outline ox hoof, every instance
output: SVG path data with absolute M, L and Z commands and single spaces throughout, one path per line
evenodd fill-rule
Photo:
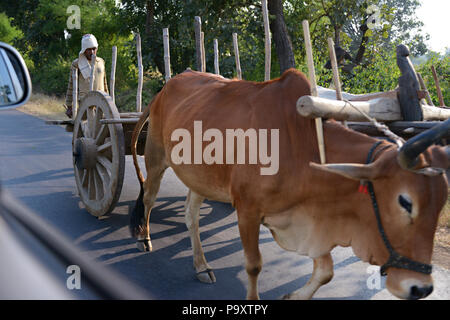
M 281 297 L 283 298 L 280 299 L 285 300 L 310 300 L 312 296 L 304 294 L 302 294 L 297 292 L 293 292 L 288 294 L 287 294 Z
M 206 270 L 199 272 L 196 275 L 199 281 L 205 283 L 215 283 L 216 281 L 216 279 L 212 269 L 206 269 Z
M 292 299 L 292 295 L 290 292 L 289 294 L 285 294 L 285 295 L 281 297 L 281 300 L 290 300 Z
M 142 239 L 137 241 L 137 248 L 142 252 L 148 252 L 152 251 L 152 247 L 150 239 Z

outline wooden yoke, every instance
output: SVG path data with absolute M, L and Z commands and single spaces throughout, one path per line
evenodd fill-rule
M 401 108 L 402 116 L 404 121 L 423 121 L 423 114 L 418 95 L 420 88 L 418 79 L 409 57 L 410 52 L 407 46 L 401 44 L 397 46 L 396 50 L 397 58 L 397 64 L 402 74 L 399 78 L 398 82 L 399 86 L 398 99 Z

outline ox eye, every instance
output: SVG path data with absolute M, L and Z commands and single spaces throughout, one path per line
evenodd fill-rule
M 398 200 L 399 203 L 401 207 L 403 207 L 410 215 L 412 212 L 412 202 L 408 195 L 399 195 Z

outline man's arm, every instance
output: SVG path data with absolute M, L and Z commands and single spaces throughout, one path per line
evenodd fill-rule
M 109 94 L 109 90 L 107 82 L 107 77 L 105 65 L 104 63 L 104 77 L 103 75 L 104 81 L 104 89 L 107 94 Z

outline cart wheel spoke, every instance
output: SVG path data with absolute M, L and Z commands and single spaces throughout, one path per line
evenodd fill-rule
M 85 121 L 81 123 L 80 122 L 80 126 L 81 132 L 80 137 L 87 137 L 88 135 L 88 131 L 87 126 Z
M 90 107 L 87 111 L 87 120 L 88 136 L 86 137 L 93 138 L 95 137 L 95 120 L 96 108 L 94 107 Z
M 109 159 L 104 156 L 100 156 L 99 158 L 98 156 L 98 161 L 107 171 L 110 176 L 112 168 L 112 163 Z
M 103 113 L 101 109 L 100 108 L 96 108 L 95 117 L 94 116 L 93 126 L 94 130 L 93 131 L 93 138 L 96 138 L 102 125 L 101 125 L 100 121 L 103 117 Z
M 104 188 L 102 180 L 97 170 L 95 168 L 91 170 L 93 171 L 95 189 L 96 199 L 102 199 L 104 196 Z
M 109 141 L 105 143 L 104 144 L 97 147 L 97 151 L 100 152 L 102 152 L 106 150 L 106 149 L 110 149 L 112 147 L 112 143 L 113 142 Z
M 89 200 L 91 200 L 95 199 L 95 191 L 94 178 L 92 169 L 89 169 L 88 172 L 88 183 L 87 192 Z
M 108 173 L 105 168 L 98 163 L 97 162 L 96 167 L 97 171 L 101 180 L 102 180 L 102 186 L 103 184 L 105 194 L 108 193 L 108 188 L 110 188 L 110 177 L 108 174 Z
M 82 171 L 82 177 L 81 181 L 82 186 L 87 186 L 88 176 L 88 170 L 84 169 Z
M 105 139 L 109 134 L 109 132 L 108 125 L 102 124 L 104 125 L 101 125 L 96 136 L 95 141 L 96 144 L 99 145 L 103 143 Z

